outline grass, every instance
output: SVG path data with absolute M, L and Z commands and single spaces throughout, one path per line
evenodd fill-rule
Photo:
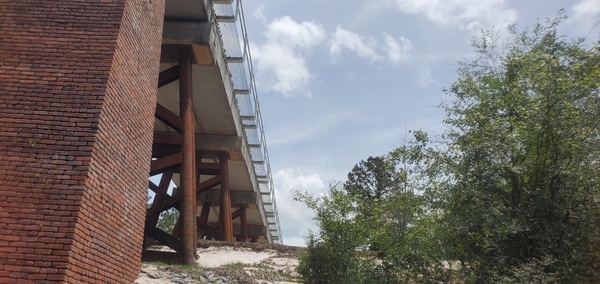
M 166 268 L 183 271 L 198 271 L 202 272 L 203 271 L 207 269 L 197 264 L 193 265 L 194 266 L 189 266 L 181 264 L 171 263 L 160 261 L 152 261 L 150 262 L 146 262 L 149 264 L 153 264 L 157 266 L 162 268 Z
M 225 265 L 224 266 L 232 268 L 240 268 L 249 267 L 250 265 L 245 263 L 239 262 L 235 262 L 233 263 L 229 263 Z

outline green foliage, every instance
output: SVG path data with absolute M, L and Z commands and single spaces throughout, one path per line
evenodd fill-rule
M 326 195 L 316 197 L 300 192 L 296 197 L 314 210 L 319 231 L 307 237 L 308 251 L 302 256 L 299 271 L 306 283 L 417 283 L 446 282 L 477 283 L 600 283 L 597 267 L 600 263 L 600 64 L 599 49 L 586 49 L 581 40 L 567 41 L 556 33 L 563 16 L 555 20 L 545 22 L 519 33 L 514 26 L 510 28 L 511 39 L 501 46 L 495 32 L 485 32 L 473 41 L 476 57 L 460 64 L 457 81 L 446 92 L 456 98 L 443 106 L 447 114 L 445 122 L 450 128 L 433 147 L 426 133 L 419 131 L 412 133 L 413 139 L 386 155 L 363 160 L 353 168 L 344 184 L 333 184 Z
M 390 161 L 384 157 L 369 157 L 366 161 L 362 161 L 354 167 L 348 175 L 348 180 L 345 184 L 345 187 L 350 194 L 357 195 L 363 198 L 371 200 L 376 199 L 380 199 L 384 197 L 391 196 L 400 191 L 401 182 L 404 178 L 404 174 L 400 172 L 396 172 L 395 165 Z
M 559 281 L 560 275 L 557 273 L 548 271 L 548 267 L 552 266 L 552 260 L 545 258 L 539 259 L 541 260 L 534 259 L 513 268 L 508 274 L 494 277 L 492 281 L 499 284 L 538 283 L 543 283 L 547 284 L 562 283 Z
M 332 184 L 327 194 L 316 198 L 304 192 L 296 192 L 296 199 L 303 201 L 315 212 L 315 217 L 320 229 L 317 233 L 311 233 L 307 238 L 307 252 L 302 256 L 298 271 L 302 275 L 304 283 L 393 283 L 404 282 L 410 279 L 421 279 L 423 283 L 447 280 L 450 272 L 433 268 L 442 266 L 442 260 L 436 257 L 441 248 L 435 240 L 432 226 L 427 226 L 434 220 L 425 211 L 425 197 L 414 193 L 422 190 L 421 185 L 416 179 L 426 179 L 428 166 L 426 158 L 429 154 L 425 151 L 426 135 L 422 132 L 415 132 L 415 140 L 385 156 L 379 157 L 372 157 L 360 163 L 350 172 L 348 181 L 343 184 Z
M 472 62 L 462 63 L 458 80 L 448 92 L 457 98 L 453 103 L 445 107 L 448 113 L 446 123 L 454 128 L 449 134 L 449 147 L 456 150 L 451 173 L 456 181 L 443 192 L 446 201 L 442 223 L 447 224 L 449 233 L 446 244 L 454 249 L 453 257 L 470 265 L 473 281 L 482 283 L 496 275 L 509 277 L 517 269 L 534 263 L 546 273 L 559 276 L 561 282 L 577 282 L 593 276 L 593 263 L 599 259 L 594 244 L 598 239 L 598 197 L 600 166 L 598 162 L 600 141 L 599 56 L 581 46 L 581 41 L 567 42 L 557 35 L 558 19 L 519 34 L 512 28 L 513 39 L 503 50 L 498 47 L 491 34 L 484 34 L 473 42 L 478 55 Z
M 168 233 L 172 232 L 175 225 L 179 216 L 179 211 L 175 208 L 171 208 L 162 212 L 158 218 L 157 227 L 158 228 Z M 147 209 L 151 208 L 152 204 L 152 199 L 150 195 L 148 195 L 147 198 Z
M 161 213 L 157 224 L 157 227 L 162 230 L 166 232 L 171 233 L 179 216 L 179 212 L 176 208 L 171 208 Z

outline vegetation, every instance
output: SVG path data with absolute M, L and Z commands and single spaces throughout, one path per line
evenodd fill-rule
M 556 34 L 562 18 L 538 24 L 522 32 L 509 28 L 511 38 L 502 46 L 495 32 L 484 32 L 472 42 L 477 57 L 460 65 L 457 81 L 446 92 L 455 98 L 443 106 L 449 130 L 433 141 L 422 131 L 411 132 L 413 136 L 401 147 L 382 157 L 371 157 L 352 168 L 346 183 L 332 184 L 327 195 L 314 197 L 300 191 L 296 197 L 314 210 L 319 231 L 307 235 L 308 251 L 302 256 L 299 271 L 306 283 L 436 283 L 440 281 L 460 283 L 592 283 L 600 281 L 597 267 L 600 263 L 600 178 L 600 50 L 583 46 L 583 40 L 567 41 Z
M 165 232 L 170 233 L 172 232 L 178 219 L 179 215 L 179 211 L 175 208 L 169 208 L 161 213 L 157 221 L 157 227 Z M 148 196 L 146 207 L 149 208 L 152 206 L 152 201 L 151 196 Z
M 174 208 L 170 208 L 161 213 L 159 218 L 158 220 L 157 227 L 162 230 L 166 232 L 171 233 L 173 230 L 179 216 L 179 212 L 178 210 Z

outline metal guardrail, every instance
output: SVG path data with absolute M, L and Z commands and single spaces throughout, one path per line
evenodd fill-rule
M 240 115 L 240 119 L 245 133 L 245 139 L 250 151 L 254 173 L 258 183 L 258 190 L 261 198 L 260 202 L 266 216 L 268 232 L 274 243 L 282 243 L 282 236 L 269 159 L 256 86 L 254 78 L 254 74 L 243 9 L 241 0 L 225 1 L 213 1 L 213 7 L 220 32 L 227 63 L 233 84 L 235 96 Z

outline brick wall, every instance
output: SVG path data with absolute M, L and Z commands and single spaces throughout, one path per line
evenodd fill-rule
M 0 0 L 0 283 L 132 283 L 138 273 L 142 243 L 147 184 L 152 138 L 164 0 L 68 0 L 18 1 Z

